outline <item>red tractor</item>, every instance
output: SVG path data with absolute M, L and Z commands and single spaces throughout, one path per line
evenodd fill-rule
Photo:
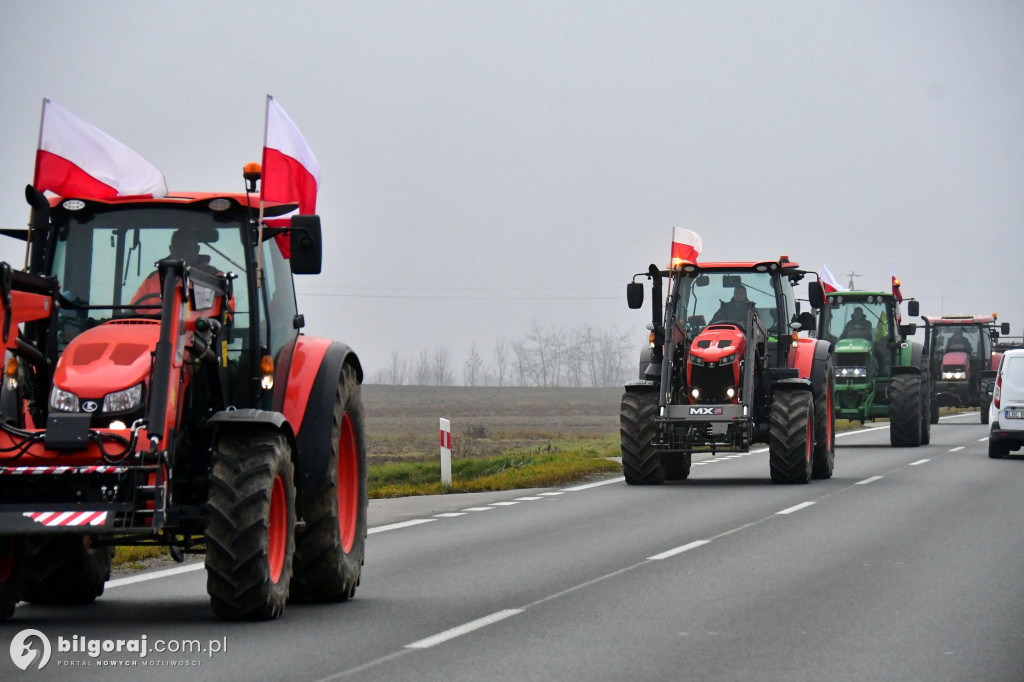
M 25 192 L 32 209 L 29 230 L 3 232 L 27 240 L 27 266 L 22 272 L 0 263 L 0 331 L 6 355 L 0 399 L 0 619 L 12 615 L 17 600 L 40 604 L 87 604 L 102 593 L 115 545 L 163 545 L 180 561 L 186 553 L 205 552 L 208 591 L 215 614 L 227 619 L 265 619 L 279 617 L 288 599 L 338 602 L 352 597 L 360 580 L 367 521 L 366 457 L 360 389 L 363 373 L 357 357 L 344 343 L 301 335 L 304 319 L 297 309 L 292 276 L 321 271 L 321 229 L 318 215 L 294 215 L 286 228 L 263 224 L 255 188 L 260 174 L 249 169 L 246 194 L 178 193 L 161 199 L 46 197 L 30 185 Z M 294 212 L 296 204 L 266 204 L 267 218 Z M 290 258 L 278 245 L 290 241 Z
M 931 383 L 931 400 L 930 417 L 931 423 L 938 423 L 940 407 L 980 407 L 981 423 L 987 423 L 994 382 L 1002 354 L 993 350 L 1000 333 L 1007 335 L 1010 331 L 1008 323 L 997 324 L 997 315 L 984 316 L 954 315 L 935 317 L 924 316 L 926 333 L 924 353 L 928 360 Z
M 777 483 L 807 483 L 813 478 L 831 478 L 834 462 L 834 374 L 830 342 L 798 335 L 815 329 L 815 317 L 810 311 L 800 312 L 794 285 L 809 274 L 785 256 L 773 262 L 682 263 L 666 271 L 652 265 L 646 275 L 652 282 L 653 315 L 649 346 L 641 354 L 640 379 L 626 385 L 620 414 L 622 459 L 627 484 L 659 484 L 667 480 L 688 478 L 694 451 L 745 452 L 756 442 L 768 443 L 770 478 Z M 631 309 L 641 307 L 644 286 L 634 278 L 626 290 Z M 819 310 L 825 303 L 820 282 L 812 281 L 809 287 L 810 304 Z M 663 280 L 670 282 L 666 308 L 662 314 Z

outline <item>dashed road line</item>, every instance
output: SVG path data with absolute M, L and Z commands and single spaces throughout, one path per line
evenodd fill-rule
M 368 529 L 367 534 L 373 534 L 403 528 L 424 524 L 436 520 L 432 518 L 423 518 L 421 519 L 416 519 L 379 526 L 374 528 Z
M 711 542 L 711 540 L 698 540 L 676 548 L 648 557 L 647 561 L 657 561 L 666 559 L 696 548 L 707 544 Z
M 956 452 L 960 451 L 964 449 L 964 446 L 959 446 L 949 450 L 949 452 Z
M 884 477 L 882 476 L 874 476 L 857 482 L 856 481 L 855 485 L 865 485 L 881 479 Z
M 806 501 L 796 505 L 780 511 L 776 512 L 776 515 L 787 515 L 814 505 L 816 501 Z
M 925 458 L 927 459 L 924 459 L 918 460 L 907 465 L 910 466 L 915 466 L 923 464 L 928 462 L 932 460 Z
M 406 645 L 405 648 L 416 649 L 426 649 L 448 641 L 482 628 L 523 612 L 524 609 L 507 609 L 489 615 Z

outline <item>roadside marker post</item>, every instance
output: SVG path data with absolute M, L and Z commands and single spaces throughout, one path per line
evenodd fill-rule
M 440 449 L 441 471 L 441 481 L 443 486 L 451 487 L 452 483 L 451 464 L 451 432 L 450 421 L 440 417 Z

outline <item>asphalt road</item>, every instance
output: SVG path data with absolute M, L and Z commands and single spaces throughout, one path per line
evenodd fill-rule
M 627 487 L 620 477 L 569 488 L 373 501 L 363 584 L 352 602 L 333 605 L 290 605 L 282 619 L 265 623 L 217 622 L 209 609 L 201 564 L 181 566 L 171 575 L 149 574 L 113 581 L 95 605 L 62 609 L 20 605 L 15 617 L 2 626 L 5 644 L 26 627 L 42 632 L 52 644 L 52 658 L 43 670 L 18 671 L 0 646 L 0 679 L 91 679 L 348 680 L 1023 680 L 1024 668 L 1024 459 L 991 460 L 977 413 L 941 420 L 928 447 L 892 450 L 885 428 L 866 429 L 839 437 L 835 477 L 802 486 L 771 485 L 766 451 L 695 462 L 689 481 L 657 487 Z M 150 654 L 60 651 L 60 646 L 144 637 Z M 153 646 L 185 646 L 183 639 L 222 649 L 213 653 L 155 653 Z

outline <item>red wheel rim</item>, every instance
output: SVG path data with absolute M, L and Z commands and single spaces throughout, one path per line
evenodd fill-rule
M 834 443 L 834 419 L 833 415 L 834 403 L 834 387 L 830 382 L 828 386 L 826 422 L 828 450 L 833 449 Z
M 268 535 L 268 553 L 271 582 L 277 583 L 280 579 L 284 565 L 288 531 L 287 524 L 287 504 L 283 478 L 279 475 L 274 478 L 272 489 L 269 514 Z
M 806 459 L 808 463 L 812 463 L 813 457 L 813 423 L 811 419 L 808 419 L 807 426 L 806 451 Z
M 6 546 L 0 556 L 0 583 L 6 583 L 11 577 L 14 566 L 14 539 L 9 537 L 6 541 Z
M 337 497 L 339 524 L 339 530 L 343 551 L 347 554 L 352 548 L 355 541 L 359 496 L 359 475 L 356 437 L 349 414 L 345 412 L 342 417 L 338 446 Z

